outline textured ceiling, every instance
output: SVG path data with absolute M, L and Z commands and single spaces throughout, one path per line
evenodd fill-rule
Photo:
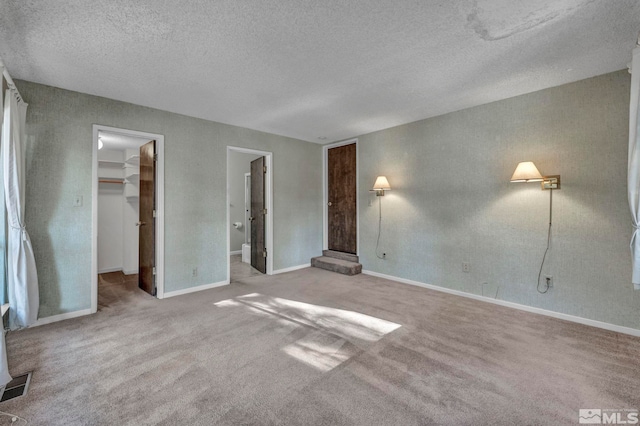
M 640 30 L 640 0 L 462 0 L 455 1 L 399 0 L 234 0 L 208 1 L 113 0 L 100 2 L 81 0 L 3 0 L 0 4 L 0 54 L 13 77 L 319 143 L 325 143 L 625 68 Z

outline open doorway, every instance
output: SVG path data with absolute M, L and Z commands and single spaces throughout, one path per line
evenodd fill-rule
M 93 216 L 92 273 L 92 313 L 97 311 L 101 296 L 100 305 L 109 305 L 112 301 L 109 297 L 139 289 L 162 299 L 164 292 L 163 269 L 164 226 L 163 165 L 162 158 L 164 137 L 160 135 L 94 125 L 93 186 L 92 209 Z
M 228 268 L 228 282 L 237 281 L 257 275 L 265 274 L 271 274 L 273 269 L 272 230 L 271 153 L 243 148 L 228 147 L 227 154 L 227 202 L 228 248 L 229 259 Z

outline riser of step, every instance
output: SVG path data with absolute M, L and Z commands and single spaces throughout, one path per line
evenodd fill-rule
M 361 264 L 331 257 L 323 256 L 311 258 L 311 266 L 339 273 L 345 275 L 355 275 L 361 273 L 362 269 L 362 265 Z
M 323 250 L 323 256 L 328 257 L 330 257 L 343 260 L 352 262 L 357 263 L 359 262 L 359 257 L 356 255 L 351 254 L 347 253 L 334 251 L 330 250 Z

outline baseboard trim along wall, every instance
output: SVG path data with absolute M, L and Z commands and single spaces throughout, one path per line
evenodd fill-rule
M 303 269 L 311 266 L 310 262 L 305 264 L 303 264 L 286 268 L 276 270 L 271 273 L 275 275 L 293 271 Z
M 75 318 L 92 314 L 91 309 L 86 309 L 82 310 L 76 311 L 40 318 L 32 325 L 29 327 L 34 327 L 41 326 L 47 324 L 65 320 Z
M 607 330 L 630 335 L 640 337 L 640 330 L 628 327 L 620 326 L 604 322 L 552 311 L 511 302 L 473 294 L 434 285 L 375 272 L 363 269 L 362 273 L 368 275 L 386 279 L 397 282 L 421 287 L 468 298 L 529 312 L 543 315 Z
M 163 298 L 167 298 L 177 296 L 210 289 L 230 284 L 227 280 L 215 283 L 202 285 L 183 289 L 169 292 L 165 292 Z
M 242 254 L 242 250 L 237 250 L 233 251 L 230 251 L 230 256 L 233 255 Z
M 38 319 L 31 327 L 34 327 L 56 322 L 79 317 L 92 314 L 91 309 L 82 310 L 55 315 Z M 183 289 L 165 293 L 163 298 L 167 298 L 200 291 L 218 287 L 229 284 L 226 280 L 221 282 Z
M 133 269 L 135 270 L 128 270 L 130 271 L 123 270 L 123 274 L 125 275 L 129 275 L 138 274 L 139 270 L 137 269 Z

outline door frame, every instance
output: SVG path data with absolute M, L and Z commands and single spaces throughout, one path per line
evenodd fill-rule
M 252 149 L 233 146 L 227 146 L 226 165 L 226 213 L 227 235 L 227 284 L 231 283 L 231 258 L 230 260 L 231 252 L 230 242 L 231 236 L 229 184 L 229 153 L 232 151 L 239 153 L 251 154 L 264 156 L 267 169 L 265 185 L 265 202 L 267 210 L 267 217 L 265 223 L 265 235 L 267 254 L 266 275 L 273 275 L 273 261 L 274 257 L 273 244 L 273 178 L 272 167 L 273 163 L 272 159 L 273 153 L 271 152 Z
M 351 139 L 339 142 L 323 145 L 323 250 L 328 250 L 328 168 L 328 150 L 334 148 L 355 143 L 356 147 L 356 227 L 357 237 L 356 235 L 357 246 L 356 255 L 359 255 L 360 249 L 360 214 L 359 191 L 359 172 L 358 149 L 358 138 Z
M 129 136 L 148 138 L 156 141 L 156 152 L 157 156 L 156 169 L 156 233 L 155 237 L 156 255 L 156 297 L 161 300 L 164 296 L 164 244 L 165 240 L 164 221 L 165 217 L 164 212 L 164 135 L 94 124 L 93 129 L 92 147 L 93 151 L 92 159 L 92 254 L 91 271 L 92 275 L 91 284 L 91 312 L 96 314 L 98 305 L 98 188 L 98 133 L 102 131 Z
M 245 240 L 248 244 L 251 239 L 251 233 L 249 221 L 249 217 L 251 216 L 250 212 L 250 208 L 251 200 L 247 200 L 248 192 L 247 189 L 247 181 L 250 186 L 250 182 L 251 173 L 244 173 L 245 181 L 245 215 L 243 224 L 245 228 Z M 249 206 L 247 206 L 247 201 L 248 201 Z M 249 207 L 249 212 L 246 208 Z

